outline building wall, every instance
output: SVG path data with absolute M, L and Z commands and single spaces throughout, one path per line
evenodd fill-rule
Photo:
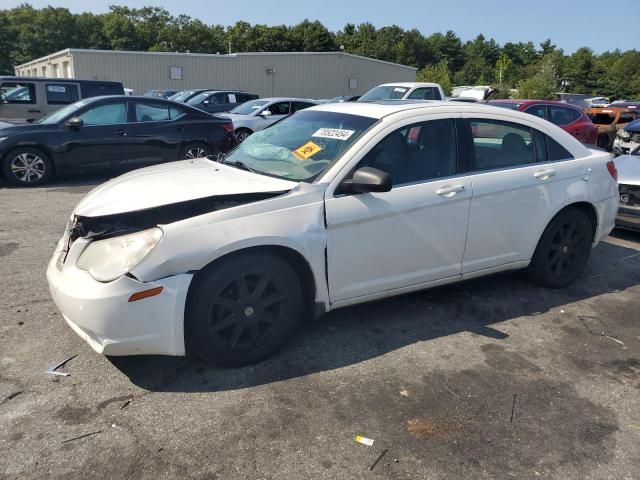
M 327 98 L 339 95 L 358 95 L 381 83 L 396 81 L 415 81 L 416 72 L 414 68 L 337 52 L 325 53 L 273 53 L 217 55 L 158 53 L 79 50 L 71 49 L 68 57 L 65 51 L 52 55 L 46 60 L 57 65 L 58 76 L 62 76 L 68 71 L 64 63 L 69 61 L 68 73 L 76 78 L 121 81 L 125 87 L 134 89 L 137 95 L 149 89 L 230 88 L 244 89 L 264 96 L 291 96 L 315 98 Z M 42 61 L 38 60 L 16 68 L 16 73 L 32 75 L 31 69 L 41 72 Z M 172 66 L 174 75 L 181 74 L 181 79 L 171 77 Z M 47 76 L 53 76 L 50 67 Z

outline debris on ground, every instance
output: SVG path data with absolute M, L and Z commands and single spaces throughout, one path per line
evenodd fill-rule
M 380 460 L 381 460 L 388 451 L 389 450 L 385 448 L 380 454 L 371 466 L 370 465 L 370 470 L 372 471 Z
M 513 421 L 515 410 L 517 395 L 518 394 L 514 394 L 513 399 L 511 415 L 510 419 L 510 423 L 513 423 Z
M 367 438 L 360 435 L 358 435 L 355 437 L 355 441 L 358 443 L 369 446 L 372 446 L 375 440 Z
M 91 432 L 75 437 L 70 438 L 62 441 L 61 443 L 66 443 L 77 440 L 87 437 L 92 436 L 98 434 L 102 432 L 102 430 L 98 430 L 100 431 Z
M 10 400 L 11 400 L 22 393 L 24 392 L 20 391 L 15 391 L 4 398 L 0 403 L 1 404 L 2 404 Z
M 53 375 L 62 376 L 70 376 L 70 373 L 58 371 L 58 369 L 62 368 L 64 365 L 74 358 L 78 356 L 76 354 L 72 356 L 49 368 L 49 369 L 45 372 Z
M 402 396 L 407 397 L 409 396 L 409 394 L 407 390 L 402 390 L 398 393 Z

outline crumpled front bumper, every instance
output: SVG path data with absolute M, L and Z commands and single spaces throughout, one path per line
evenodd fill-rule
M 76 268 L 74 262 L 68 262 L 61 266 L 58 260 L 61 252 L 57 251 L 49 263 L 47 274 L 50 290 L 54 302 L 71 328 L 97 352 L 106 355 L 149 355 L 154 354 L 179 356 L 185 354 L 184 333 L 184 311 L 188 289 L 192 278 L 192 274 L 182 274 L 164 278 L 151 282 L 141 282 L 125 275 L 111 282 L 103 283 L 96 281 L 85 271 Z M 132 294 L 151 289 L 162 286 L 162 292 L 158 295 L 132 302 L 128 302 Z

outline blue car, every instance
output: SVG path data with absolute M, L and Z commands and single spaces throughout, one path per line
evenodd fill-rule
M 624 155 L 640 155 L 640 119 L 627 124 L 624 128 L 619 130 L 613 144 L 613 152 L 615 156 Z

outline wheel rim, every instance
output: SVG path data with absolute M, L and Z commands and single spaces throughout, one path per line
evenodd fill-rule
M 21 153 L 13 158 L 10 166 L 12 174 L 20 181 L 26 183 L 32 183 L 38 181 L 45 175 L 46 169 L 46 165 L 43 159 L 35 153 Z
M 585 254 L 590 246 L 588 236 L 584 229 L 576 222 L 566 222 L 558 229 L 553 237 L 548 254 L 548 267 L 551 273 L 557 277 L 563 277 L 572 274 L 581 267 Z
M 232 280 L 217 293 L 210 306 L 208 318 L 209 331 L 215 347 L 230 352 L 251 350 L 260 347 L 275 333 L 284 321 L 283 315 L 287 304 L 285 287 L 267 271 L 255 271 L 242 274 Z
M 249 133 L 245 131 L 242 131 L 237 134 L 237 139 L 239 143 L 242 143 L 249 135 Z
M 195 147 L 188 149 L 186 153 L 186 159 L 193 159 L 205 157 L 207 156 L 207 153 L 205 149 L 201 147 Z

